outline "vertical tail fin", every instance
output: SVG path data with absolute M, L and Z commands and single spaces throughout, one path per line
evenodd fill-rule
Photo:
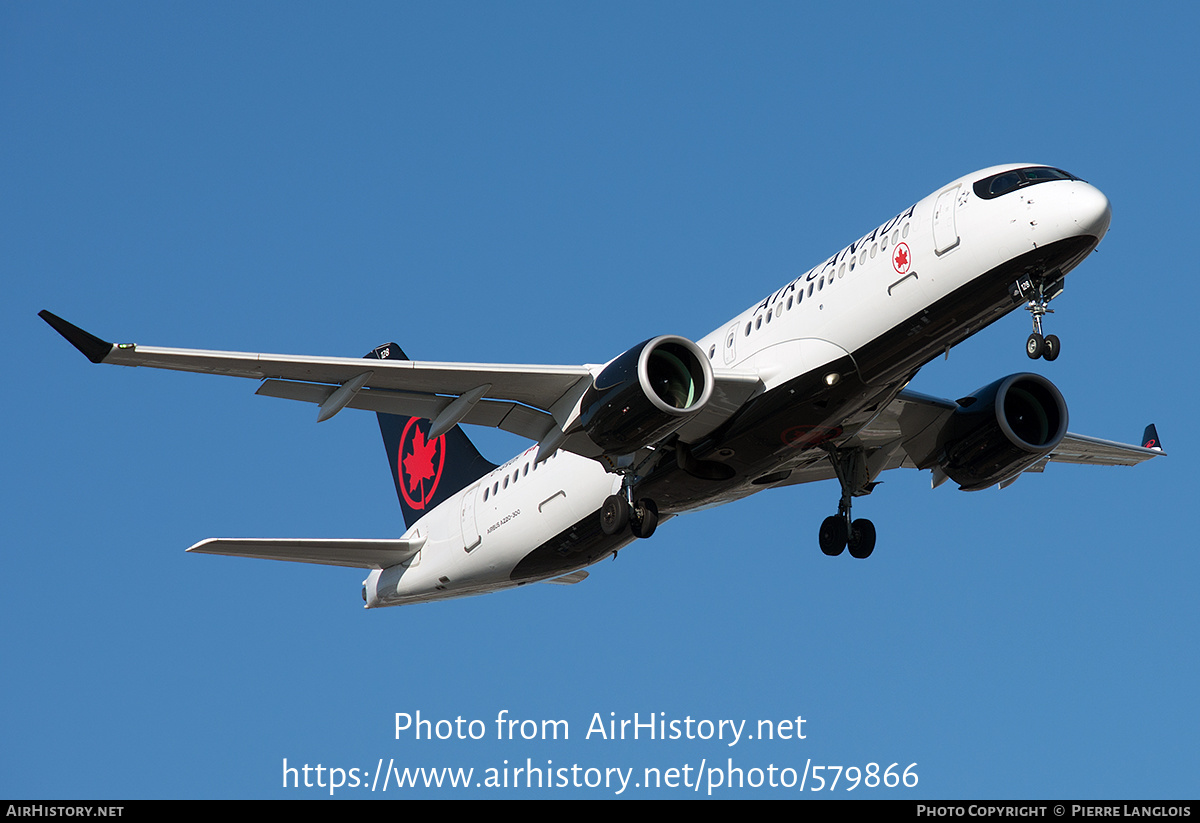
M 410 526 L 426 513 L 451 496 L 494 469 L 496 465 L 484 459 L 458 425 L 432 441 L 427 440 L 430 420 L 378 412 L 377 417 L 406 526 Z M 388 343 L 374 349 L 364 357 L 374 359 L 409 359 L 396 343 Z

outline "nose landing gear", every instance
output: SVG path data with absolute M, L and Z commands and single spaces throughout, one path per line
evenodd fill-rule
M 1052 279 L 1043 277 L 1026 276 L 1009 286 L 1011 298 L 1016 302 L 1027 301 L 1026 309 L 1032 316 L 1033 331 L 1026 341 L 1026 353 L 1030 359 L 1042 358 L 1048 361 L 1054 361 L 1058 357 L 1061 350 L 1061 344 L 1057 335 L 1043 335 L 1043 316 L 1055 312 L 1048 308 L 1048 303 L 1062 292 L 1063 278 Z

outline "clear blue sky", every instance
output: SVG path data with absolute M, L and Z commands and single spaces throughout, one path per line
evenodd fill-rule
M 836 791 L 837 797 L 1196 797 L 1199 657 L 1193 494 L 1196 348 L 1197 10 L 1186 4 L 865 4 L 834 11 L 815 4 L 581 3 L 15 3 L 0 7 L 0 253 L 4 365 L 0 670 L 0 797 L 322 797 L 327 791 L 282 789 L 283 764 L 334 767 L 497 767 L 668 768 L 918 764 L 916 789 Z M 476 599 L 364 612 L 356 570 L 183 554 L 205 536 L 395 537 L 403 529 L 374 417 L 353 411 L 317 426 L 312 406 L 256 397 L 252 381 L 91 365 L 35 316 L 45 307 L 108 339 L 154 345 L 351 356 L 393 339 L 420 359 L 566 363 L 599 362 L 656 333 L 703 334 L 948 180 L 1002 161 L 1056 164 L 1098 185 L 1113 201 L 1113 228 L 1097 253 L 1072 275 L 1049 323 L 1065 344 L 1057 363 L 1026 360 L 1027 316 L 1014 314 L 924 369 L 913 388 L 953 398 L 1011 372 L 1034 369 L 1053 378 L 1069 401 L 1072 431 L 1130 441 L 1153 419 L 1171 455 L 1132 470 L 1056 466 L 1002 491 L 930 490 L 928 474 L 896 472 L 855 510 L 878 525 L 879 545 L 868 563 L 820 555 L 815 532 L 839 496 L 833 483 L 779 490 L 671 522 L 575 587 L 537 586 Z M 607 741 L 583 738 L 594 714 L 720 721 L 805 719 L 803 741 Z M 420 711 L 423 717 L 485 721 L 487 740 L 395 740 L 394 714 Z M 513 719 L 566 719 L 569 741 L 496 741 L 494 719 L 504 709 Z M 611 788 L 507 789 L 431 795 L 611 797 Z M 499 461 L 526 445 L 517 438 L 471 429 L 482 450 Z M 716 797 L 796 796 L 795 789 L 741 788 Z M 629 789 L 625 796 L 693 796 L 691 789 Z

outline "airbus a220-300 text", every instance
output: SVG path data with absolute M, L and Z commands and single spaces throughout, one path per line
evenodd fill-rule
M 1152 424 L 1139 447 L 1069 433 L 1066 401 L 1049 379 L 1031 372 L 1003 377 L 954 402 L 905 389 L 920 366 L 1022 305 L 1033 319 L 1025 350 L 1032 359 L 1056 360 L 1061 341 L 1042 330 L 1048 302 L 1062 291 L 1064 277 L 1092 252 L 1110 227 L 1110 203 L 1096 187 L 1055 167 L 1013 164 L 982 170 L 941 187 L 697 341 L 668 334 L 639 343 L 601 366 L 509 365 L 410 361 L 394 342 L 378 347 L 363 358 L 327 358 L 163 348 L 108 343 L 45 311 L 40 316 L 94 362 L 242 376 L 261 380 L 257 394 L 316 403 L 320 422 L 348 407 L 376 411 L 407 529 L 399 539 L 207 539 L 188 551 L 367 568 L 362 594 L 369 608 L 487 593 L 532 582 L 578 583 L 591 565 L 654 531 L 673 516 L 783 486 L 836 478 L 842 490 L 835 510 L 813 531 L 824 554 L 868 558 L 876 545 L 875 526 L 851 515 L 853 499 L 871 493 L 881 472 L 902 467 L 930 470 L 934 487 L 949 479 L 967 491 L 1011 484 L 1025 472 L 1040 472 L 1049 461 L 1129 466 L 1163 453 Z M 480 456 L 459 424 L 497 427 L 528 438 L 536 444 L 499 467 Z

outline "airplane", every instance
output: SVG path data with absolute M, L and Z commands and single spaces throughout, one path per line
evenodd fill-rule
M 1096 248 L 1111 223 L 1110 203 L 1101 190 L 1052 166 L 1008 163 L 960 177 L 895 215 L 697 341 L 674 335 L 654 336 L 598 366 L 515 365 L 411 361 L 395 342 L 379 346 L 362 358 L 316 357 L 164 348 L 109 343 L 44 310 L 39 315 L 93 362 L 229 375 L 261 380 L 256 394 L 315 403 L 318 423 L 349 407 L 376 412 L 407 531 L 398 539 L 207 538 L 187 551 L 371 569 L 361 590 L 367 608 L 441 600 L 543 582 L 574 585 L 589 575 L 585 568 L 654 533 L 659 525 L 677 515 L 737 500 L 767 489 L 836 478 L 841 490 L 836 512 L 821 521 L 817 541 L 824 555 L 867 558 L 876 546 L 873 522 L 851 516 L 853 498 L 870 495 L 883 471 L 904 467 L 931 471 L 933 488 L 950 479 L 967 492 L 1010 485 L 1026 472 L 1042 472 L 1049 462 L 1131 466 L 1164 453 L 1152 423 L 1137 446 L 1069 433 L 1066 401 L 1053 382 L 1033 372 L 1008 375 L 956 400 L 938 399 L 905 388 L 921 366 L 1024 304 L 1033 320 L 1025 351 L 1031 359 L 1056 360 L 1062 343 L 1043 329 L 1049 302 L 1061 293 L 1065 276 Z M 535 444 L 499 466 L 482 457 L 460 425 L 493 426 L 528 438 Z

